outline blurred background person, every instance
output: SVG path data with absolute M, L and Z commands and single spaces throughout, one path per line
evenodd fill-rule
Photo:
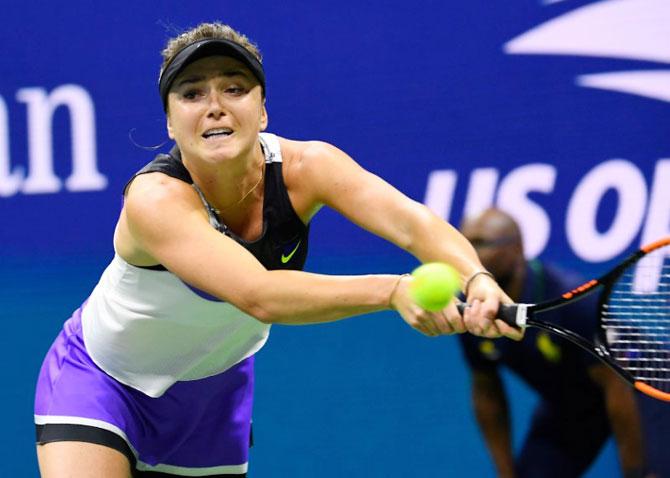
M 467 362 L 471 370 L 472 396 L 475 415 L 499 476 L 507 478 L 542 477 L 578 477 L 587 471 L 611 434 L 615 437 L 624 478 L 654 476 L 646 473 L 638 411 L 632 389 L 605 365 L 573 344 L 535 328 L 529 328 L 522 342 L 461 336 L 460 341 Z M 493 273 L 500 285 L 515 302 L 537 303 L 561 294 L 582 282 L 577 275 L 536 260 L 526 261 L 519 227 L 512 217 L 501 210 L 488 209 L 478 215 L 464 219 L 461 230 L 475 247 L 484 266 Z M 516 374 L 540 396 L 521 450 L 514 456 L 508 402 L 499 370 L 503 365 Z M 549 322 L 559 324 L 570 321 L 570 328 L 581 327 L 580 333 L 586 337 L 595 334 L 597 313 L 595 299 L 587 298 L 571 306 L 548 312 L 543 317 Z

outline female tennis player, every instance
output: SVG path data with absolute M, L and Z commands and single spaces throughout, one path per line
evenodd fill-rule
M 360 166 L 338 148 L 319 141 L 293 141 L 263 132 L 269 120 L 265 107 L 265 77 L 258 49 L 245 37 L 224 24 L 203 24 L 171 40 L 165 49 L 158 87 L 166 114 L 168 135 L 177 145 L 167 154 L 160 154 L 129 181 L 114 236 L 115 255 L 91 295 L 69 320 L 46 356 L 37 384 L 35 413 L 40 471 L 44 477 L 213 476 L 246 476 L 253 392 L 253 355 L 265 344 L 271 324 L 306 324 L 332 321 L 371 312 L 394 308 L 409 325 L 429 336 L 469 331 L 486 337 L 507 336 L 519 339 L 521 332 L 493 318 L 500 302 L 510 300 L 484 270 L 469 242 L 455 229 Z M 470 306 L 462 319 L 453 305 L 436 314 L 423 311 L 407 296 L 411 277 L 393 275 L 329 276 L 301 272 L 307 254 L 309 222 L 324 204 L 340 212 L 355 223 L 407 250 L 422 261 L 444 261 L 456 266 L 467 289 Z

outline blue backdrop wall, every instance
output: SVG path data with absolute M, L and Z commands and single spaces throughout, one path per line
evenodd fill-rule
M 2 326 L 5 427 L 0 448 L 0 476 L 36 476 L 32 421 L 33 386 L 42 357 L 63 322 L 91 290 L 113 252 L 111 238 L 126 178 L 153 157 L 152 145 L 168 149 L 165 121 L 156 87 L 160 50 L 168 36 L 203 21 L 221 20 L 246 33 L 261 46 L 267 75 L 270 131 L 293 139 L 321 139 L 338 145 L 366 167 L 457 225 L 463 216 L 495 203 L 519 219 L 530 256 L 540 256 L 594 275 L 637 246 L 670 231 L 670 4 L 665 0 L 581 0 L 297 2 L 168 1 L 166 2 L 17 2 L 3 5 L 0 74 L 0 313 Z M 494 476 L 470 411 L 467 376 L 454 338 L 427 339 L 409 330 L 395 314 L 383 313 L 334 324 L 298 328 L 275 327 L 269 345 L 259 353 L 254 447 L 250 475 L 323 477 Z M 417 264 L 412 257 L 351 225 L 333 212 L 325 211 L 315 218 L 308 270 L 327 273 L 406 272 Z M 515 442 L 518 446 L 534 396 L 512 377 L 508 380 L 514 396 Z M 667 433 L 668 410 L 645 400 L 643 408 L 648 434 Z M 588 476 L 618 476 L 616 456 L 610 445 Z M 662 455 L 651 442 L 650 455 Z

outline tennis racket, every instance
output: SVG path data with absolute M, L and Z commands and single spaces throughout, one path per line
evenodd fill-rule
M 562 337 L 591 353 L 613 369 L 616 373 L 642 393 L 660 400 L 670 401 L 670 236 L 642 247 L 600 278 L 591 280 L 556 298 L 536 304 L 523 304 L 501 305 L 497 316 L 510 325 L 539 328 Z M 536 318 L 539 314 L 580 300 L 595 292 L 599 292 L 597 332 L 593 338 L 583 337 L 572 331 Z M 467 304 L 458 304 L 461 313 Z

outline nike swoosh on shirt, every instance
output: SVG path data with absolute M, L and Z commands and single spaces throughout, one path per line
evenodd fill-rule
M 281 259 L 281 263 L 286 264 L 290 260 L 297 251 L 301 243 L 300 239 L 292 251 L 287 255 L 282 254 Z

